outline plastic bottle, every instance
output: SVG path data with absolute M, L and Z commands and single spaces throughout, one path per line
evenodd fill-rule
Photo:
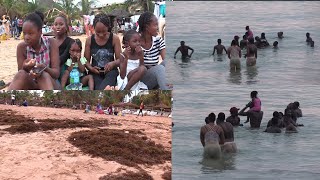
M 75 66 L 70 73 L 70 84 L 75 84 L 80 83 L 80 74 L 77 68 Z
M 74 82 L 75 84 L 80 83 L 80 71 L 79 73 L 78 68 L 73 68 L 74 74 Z

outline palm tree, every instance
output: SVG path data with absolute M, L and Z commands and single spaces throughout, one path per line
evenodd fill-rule
M 12 10 L 15 6 L 18 1 L 19 0 L 1 0 L 0 3 L 0 4 L 4 9 L 5 10 L 5 14 L 8 15 Z
M 58 9 L 64 12 L 69 20 L 74 19 L 76 19 L 80 17 L 79 13 L 80 11 L 76 4 L 75 5 L 74 0 L 59 0 L 57 4 L 58 6 L 57 10 Z
M 86 15 L 90 14 L 91 7 L 94 3 L 94 1 L 92 0 L 80 0 L 82 1 L 78 3 L 78 6 L 82 7 L 81 8 L 81 15 Z

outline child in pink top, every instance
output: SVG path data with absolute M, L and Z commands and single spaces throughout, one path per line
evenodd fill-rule
M 256 91 L 252 91 L 251 94 L 252 101 L 251 101 L 245 106 L 250 107 L 250 110 L 247 112 L 260 112 L 261 110 L 261 101 L 257 96 L 258 92 Z M 247 116 L 247 121 L 245 123 L 249 122 L 249 116 Z

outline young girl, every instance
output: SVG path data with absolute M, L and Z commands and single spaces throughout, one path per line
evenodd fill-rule
M 143 76 L 146 71 L 146 67 L 144 65 L 144 55 L 142 49 L 140 45 L 140 37 L 139 33 L 134 30 L 128 30 L 130 31 L 126 32 L 123 38 L 123 43 L 125 47 L 125 51 L 121 54 L 120 59 L 120 74 L 117 78 L 117 86 L 119 90 L 133 90 L 148 89 L 146 85 L 144 83 L 140 82 L 141 77 Z M 107 89 L 110 87 L 108 86 L 105 88 Z
M 67 82 L 68 82 L 70 75 L 70 73 L 74 67 L 76 67 L 80 73 L 80 78 L 81 82 L 84 86 L 89 85 L 89 89 L 92 90 L 94 89 L 94 81 L 92 75 L 88 75 L 84 76 L 84 75 L 86 72 L 85 66 L 86 67 L 90 67 L 90 63 L 85 59 L 87 58 L 81 57 L 82 45 L 81 41 L 78 39 L 76 39 L 71 45 L 69 53 L 71 58 L 66 61 L 65 65 L 68 67 L 64 73 L 61 80 L 62 89 L 64 89 Z
M 56 80 L 59 76 L 60 72 L 59 65 L 59 53 L 57 44 L 55 39 L 42 36 L 42 30 L 44 15 L 40 12 L 36 12 L 34 13 L 28 14 L 23 24 L 24 41 L 20 43 L 17 47 L 17 53 L 18 73 L 14 77 L 8 89 L 9 90 L 32 90 L 36 89 L 47 90 L 51 90 L 61 88 L 57 86 L 55 79 Z
M 165 42 L 158 34 L 158 19 L 153 13 L 149 12 L 144 12 L 146 13 L 141 14 L 138 21 L 139 27 L 139 32 L 141 35 L 141 46 L 144 52 L 144 63 L 147 68 L 147 72 L 146 72 L 141 80 L 144 83 L 148 86 L 148 89 L 155 89 L 159 88 L 162 90 L 168 90 L 169 88 L 167 85 L 166 80 L 164 63 L 165 61 Z M 159 60 L 160 56 L 163 61 L 159 65 Z
M 68 21 L 67 17 L 63 14 L 59 14 L 55 19 L 54 21 L 53 28 L 54 36 L 57 42 L 57 44 L 59 48 L 60 68 L 60 75 L 59 79 L 60 81 L 64 72 L 67 68 L 65 64 L 68 59 L 70 58 L 70 54 L 69 52 L 71 45 L 72 44 L 74 40 L 68 36 L 69 29 L 68 26 Z
M 250 110 L 247 112 L 260 112 L 261 110 L 261 101 L 257 96 L 258 92 L 256 91 L 252 91 L 250 95 L 251 95 L 252 101 L 247 104 L 246 107 L 250 107 Z M 247 116 L 247 121 L 245 123 L 249 122 L 249 116 Z

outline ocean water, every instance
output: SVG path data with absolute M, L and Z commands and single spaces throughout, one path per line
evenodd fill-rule
M 195 86 L 210 86 L 224 84 L 235 85 L 244 85 L 257 84 L 265 86 L 285 84 L 289 83 L 304 84 L 320 84 L 320 52 L 319 48 L 320 40 L 320 2 L 260 2 L 228 2 L 198 1 L 186 2 L 174 1 L 172 2 L 167 2 L 167 11 L 166 26 L 167 74 L 169 82 L 173 83 L 178 88 L 186 88 L 191 89 Z M 271 44 L 275 41 L 279 42 L 279 48 L 276 50 L 271 47 L 258 50 L 258 55 L 256 68 L 247 68 L 245 62 L 244 58 L 241 59 L 242 67 L 241 71 L 235 72 L 230 72 L 229 67 L 229 60 L 225 54 L 221 62 L 217 57 L 209 56 L 212 54 L 213 46 L 217 44 L 217 39 L 222 38 L 222 44 L 228 48 L 234 36 L 239 35 L 241 40 L 247 25 L 249 25 L 255 36 L 260 36 L 262 32 L 265 32 L 267 40 Z M 177 55 L 177 59 L 173 59 L 174 53 L 182 40 L 195 50 L 191 59 L 187 61 L 182 61 L 180 51 Z M 305 43 L 307 31 L 310 33 L 312 38 L 315 42 L 315 47 L 312 48 Z M 284 31 L 284 37 L 281 41 L 276 37 L 279 31 Z
M 320 139 L 320 117 L 319 113 L 320 101 L 320 68 L 318 39 L 320 39 L 319 2 L 175 2 L 167 2 L 166 38 L 167 54 L 167 72 L 169 81 L 174 84 L 173 120 L 174 124 L 172 135 L 172 179 L 318 179 L 320 172 Z M 204 119 L 211 112 L 217 113 L 224 112 L 228 117 L 230 107 L 243 108 L 250 100 L 250 93 L 256 89 L 262 102 L 262 108 L 264 115 L 260 129 L 250 129 L 248 124 L 235 128 L 235 139 L 239 152 L 233 155 L 226 155 L 222 160 L 203 160 L 202 154 L 203 150 L 199 136 L 201 126 L 205 124 Z M 279 50 L 268 48 L 258 51 L 257 67 L 251 68 L 246 68 L 244 58 L 242 62 L 242 69 L 238 72 L 230 72 L 228 59 L 224 56 L 222 62 L 210 56 L 217 39 L 221 38 L 224 45 L 228 47 L 234 35 L 243 36 L 246 24 L 252 28 L 254 35 L 259 35 L 265 31 L 268 42 L 279 41 Z M 305 124 L 294 134 L 272 134 L 264 133 L 267 123 L 271 119 L 273 111 L 284 111 L 289 102 L 299 101 L 304 116 L 298 119 L 298 123 Z M 187 63 L 178 58 L 174 60 L 173 55 L 181 40 L 187 41 L 185 43 L 195 49 L 194 55 Z M 315 48 L 305 45 L 305 32 L 309 32 L 316 43 Z M 285 38 L 281 40 L 277 40 L 277 31 L 283 31 Z M 245 121 L 247 117 L 241 117 L 241 124 Z
M 320 117 L 319 113 L 320 101 L 320 88 L 317 86 L 284 86 L 280 89 L 275 88 L 272 90 L 255 87 L 230 88 L 223 91 L 219 85 L 211 88 L 200 89 L 194 89 L 192 93 L 187 90 L 174 90 L 173 117 L 174 125 L 172 135 L 172 151 L 173 179 L 232 179 L 230 178 L 251 179 L 317 179 L 320 174 L 320 158 L 319 154 L 320 150 Z M 204 119 L 210 112 L 214 112 L 216 115 L 220 112 L 224 112 L 229 117 L 229 108 L 235 106 L 242 109 L 250 100 L 250 91 L 257 90 L 262 103 L 262 108 L 264 115 L 260 129 L 250 129 L 249 124 L 244 124 L 244 126 L 234 128 L 235 141 L 237 145 L 239 152 L 234 155 L 225 157 L 223 161 L 207 161 L 203 162 L 202 155 L 203 149 L 199 139 L 200 127 L 205 124 Z M 298 127 L 298 133 L 294 134 L 271 134 L 262 132 L 266 129 L 267 122 L 272 118 L 273 111 L 282 111 L 286 108 L 287 104 L 295 101 L 299 101 L 303 113 L 303 117 L 299 118 L 297 122 L 303 124 L 305 127 Z M 246 119 L 246 117 L 240 116 L 242 124 Z

